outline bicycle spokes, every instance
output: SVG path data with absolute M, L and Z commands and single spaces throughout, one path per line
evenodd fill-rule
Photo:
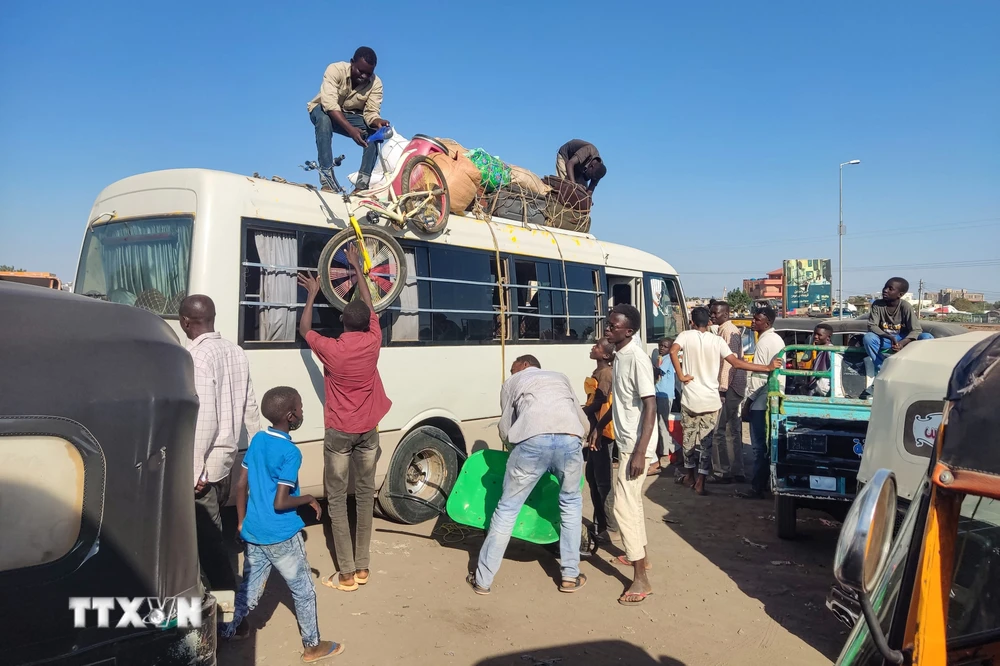
M 386 244 L 376 237 L 366 237 L 363 242 L 371 260 L 371 267 L 366 280 L 371 290 L 373 304 L 377 305 L 387 296 L 399 278 L 399 268 L 396 256 Z M 337 294 L 347 302 L 353 299 L 358 281 L 358 276 L 350 266 L 346 254 L 347 247 L 356 243 L 349 243 L 341 247 L 334 253 L 329 270 L 331 285 Z

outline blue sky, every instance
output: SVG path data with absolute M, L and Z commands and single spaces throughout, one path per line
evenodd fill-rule
M 208 2 L 15 3 L 5 8 L 0 35 L 0 262 L 72 277 L 88 210 L 102 187 L 133 173 L 175 167 L 200 167 L 298 178 L 297 164 L 316 155 L 306 107 L 328 62 L 348 59 L 359 44 L 375 47 L 386 92 L 383 114 L 403 133 L 448 136 L 544 174 L 553 171 L 554 153 L 566 139 L 581 137 L 598 145 L 610 171 L 596 192 L 593 232 L 601 238 L 647 249 L 675 264 L 689 295 L 711 295 L 779 266 L 784 258 L 836 257 L 839 162 L 863 160 L 844 171 L 846 293 L 874 291 L 893 273 L 937 287 L 964 287 L 1000 297 L 1000 3 L 972 0 L 959 3 L 899 2 L 644 2 L 377 3 L 370 14 L 342 3 Z M 360 161 L 360 152 L 342 141 L 334 149 Z

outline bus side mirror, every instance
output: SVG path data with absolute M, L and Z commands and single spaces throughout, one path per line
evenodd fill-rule
M 841 584 L 854 590 L 858 593 L 866 623 L 873 639 L 882 656 L 890 663 L 903 664 L 903 656 L 901 652 L 889 648 L 877 617 L 871 603 L 870 595 L 881 575 L 888 560 L 895 520 L 897 495 L 895 476 L 889 469 L 879 469 L 856 497 L 843 524 L 835 552 L 834 575 Z

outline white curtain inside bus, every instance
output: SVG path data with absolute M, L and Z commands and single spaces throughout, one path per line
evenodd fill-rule
M 286 305 L 295 304 L 297 296 L 297 281 L 295 268 L 297 264 L 297 244 L 295 235 L 262 231 L 254 231 L 254 237 L 261 264 L 266 265 L 261 270 L 260 298 L 262 303 L 273 303 Z M 259 341 L 295 341 L 296 315 L 293 308 L 285 306 L 261 306 L 259 310 Z
M 413 250 L 406 249 L 404 254 L 407 270 L 407 275 L 404 287 L 400 294 L 399 305 L 400 311 L 392 325 L 392 339 L 398 341 L 417 341 L 419 337 L 419 308 L 416 264 Z

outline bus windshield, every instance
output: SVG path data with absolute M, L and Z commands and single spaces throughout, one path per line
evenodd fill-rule
M 180 303 L 187 294 L 193 222 L 192 217 L 178 216 L 115 221 L 94 226 L 87 232 L 74 287 L 76 293 L 112 302 L 133 305 L 163 316 L 177 316 Z

